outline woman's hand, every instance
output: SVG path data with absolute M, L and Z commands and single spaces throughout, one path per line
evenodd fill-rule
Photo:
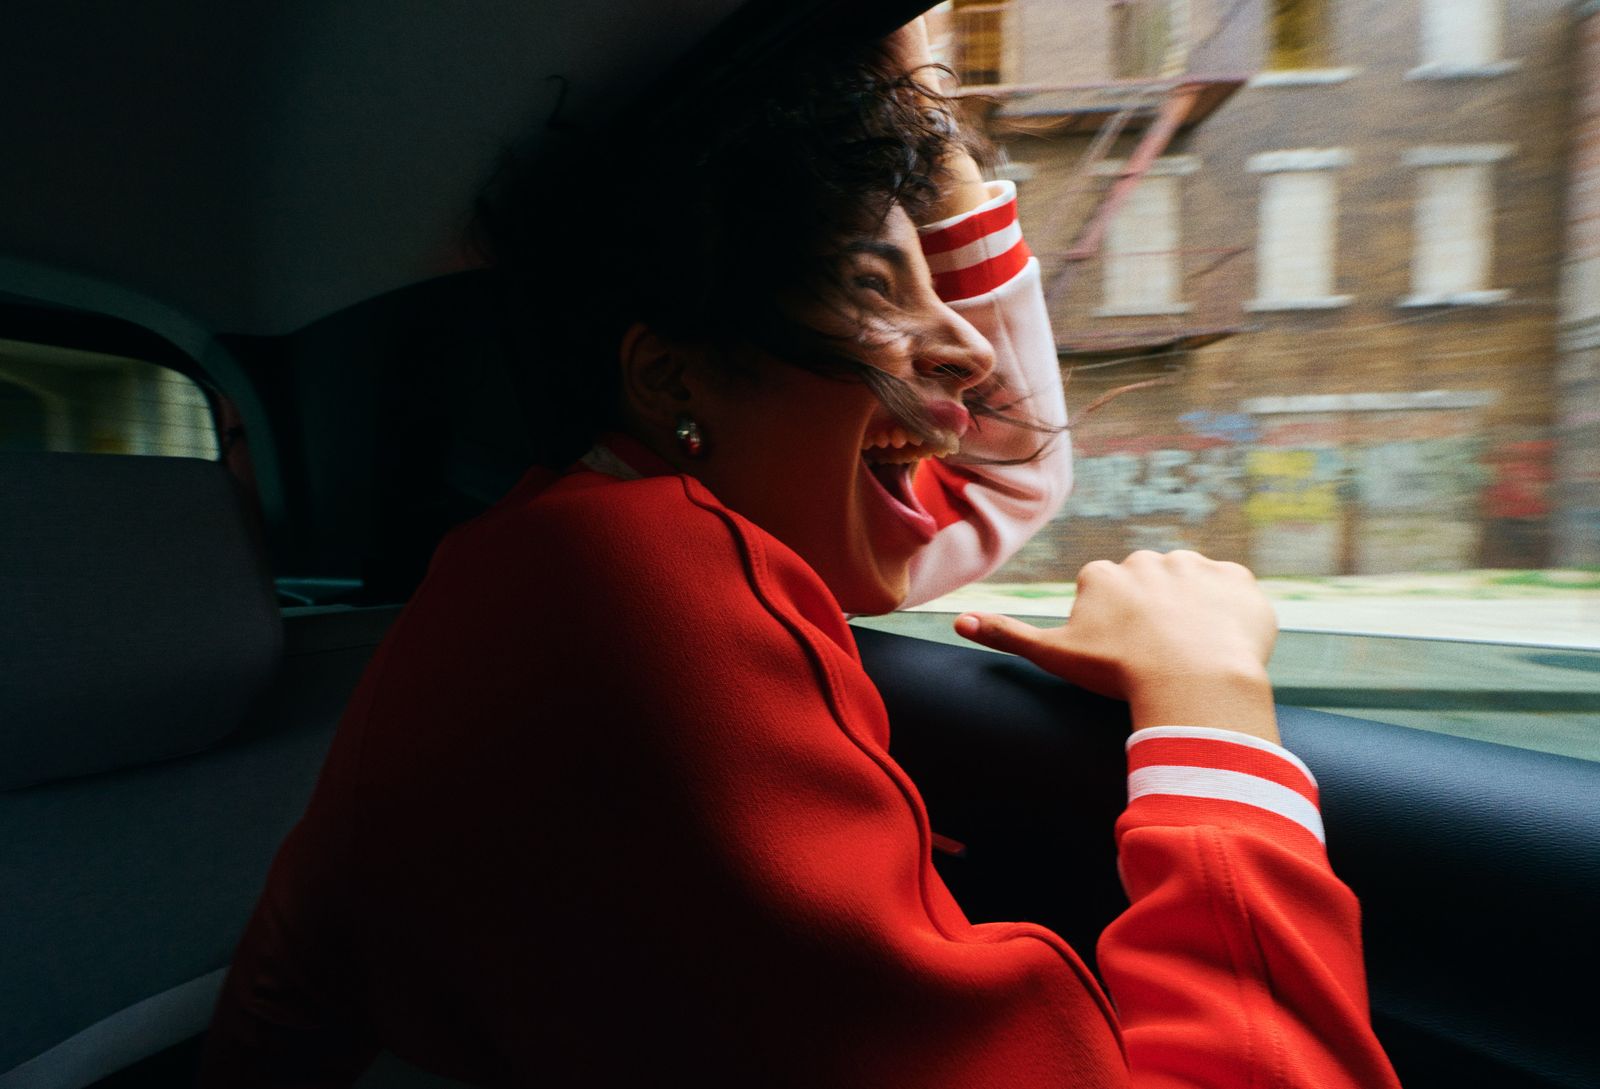
M 934 65 L 925 18 L 920 16 L 883 39 L 883 47 L 886 60 L 891 71 L 897 74 L 909 75 L 935 93 L 942 93 L 942 72 Z
M 886 65 L 895 76 L 909 76 L 930 93 L 929 107 L 946 115 L 956 125 L 956 116 L 944 98 L 946 73 L 933 60 L 925 19 L 920 16 L 883 39 L 883 48 Z M 979 167 L 957 137 L 943 163 L 946 176 L 941 183 L 942 197 L 917 218 L 919 225 L 935 223 L 972 210 L 986 201 L 989 195 Z
M 1079 572 L 1077 597 L 1069 621 L 1058 628 L 1040 629 L 1005 616 L 967 613 L 956 621 L 956 632 L 985 646 L 1020 655 L 1061 678 L 1108 697 L 1128 701 L 1135 728 L 1160 725 L 1213 726 L 1278 740 L 1270 686 L 1265 669 L 1278 629 L 1273 609 L 1249 570 L 1235 563 L 1213 561 L 1191 550 L 1161 554 L 1142 550 L 1118 564 L 1102 560 L 1088 564 Z

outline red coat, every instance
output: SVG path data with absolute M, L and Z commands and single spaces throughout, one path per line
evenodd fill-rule
M 377 1045 L 454 1076 L 505 1086 L 949 1087 L 1250 1086 L 1378 1089 L 1397 1084 L 1368 1026 L 1356 902 L 1327 866 L 1311 777 L 1279 747 L 1225 731 L 1143 730 L 1130 747 L 1132 800 L 1116 831 L 1133 906 L 1106 933 L 1099 954 L 1117 1009 L 1059 936 L 1031 923 L 970 925 L 931 866 L 929 818 L 915 787 L 887 753 L 887 715 L 830 592 L 797 556 L 685 477 L 667 474 L 626 481 L 586 471 L 556 480 L 533 473 L 503 503 L 446 539 L 423 585 L 375 657 L 349 707 L 309 810 L 281 851 L 218 1008 L 207 1086 L 344 1084 L 314 1071 L 357 1069 Z

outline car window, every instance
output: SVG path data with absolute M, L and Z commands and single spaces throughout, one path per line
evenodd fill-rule
M 1279 702 L 1415 728 L 1600 762 L 1600 648 L 1398 636 L 1289 629 L 1281 633 L 1268 669 Z M 953 645 L 974 646 L 953 632 L 954 613 L 922 608 L 881 617 L 855 618 L 854 625 Z M 1029 600 L 1021 597 L 984 603 L 1044 627 L 1061 623 L 1061 616 L 1028 615 Z
M 1595 656 L 1600 640 L 1600 487 L 1592 465 L 1600 442 L 1593 360 L 1600 309 L 1600 250 L 1591 227 L 1600 210 L 1600 160 L 1569 150 L 1599 128 L 1600 76 L 1573 43 L 1600 40 L 1600 20 L 1558 0 L 1376 3 L 1298 0 L 1266 6 L 1183 0 L 1064 5 L 1047 0 L 952 1 L 929 13 L 936 52 L 963 79 L 962 106 L 994 145 L 998 176 L 1015 181 L 1024 233 L 1040 263 L 1072 418 L 1075 487 L 1063 511 L 991 578 L 924 607 L 943 615 L 971 608 L 1060 617 L 1069 612 L 1075 571 L 1089 560 L 1184 548 L 1247 564 L 1263 578 L 1286 630 L 1273 666 L 1282 699 L 1537 748 L 1594 756 Z
M 156 363 L 104 353 L 0 338 L 0 452 L 106 453 L 218 459 L 219 446 L 212 408 L 204 390 L 185 375 Z

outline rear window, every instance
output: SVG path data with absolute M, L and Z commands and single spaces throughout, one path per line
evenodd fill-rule
M 219 459 L 219 446 L 211 403 L 202 387 L 179 372 L 147 361 L 91 351 L 0 338 L 0 452 L 105 453 Z

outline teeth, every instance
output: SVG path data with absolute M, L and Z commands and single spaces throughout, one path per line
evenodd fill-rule
M 910 463 L 922 460 L 927 455 L 923 450 L 875 450 L 869 460 L 877 464 L 899 464 Z
M 875 434 L 863 445 L 862 451 L 869 461 L 882 464 L 897 464 L 914 462 L 930 456 L 947 457 L 959 451 L 959 440 L 951 435 L 944 436 L 937 444 L 909 434 L 902 428 L 897 427 Z
M 899 426 L 880 431 L 871 436 L 863 445 L 862 449 L 887 448 L 901 449 L 907 446 L 920 447 L 924 445 L 924 440 L 907 432 Z

